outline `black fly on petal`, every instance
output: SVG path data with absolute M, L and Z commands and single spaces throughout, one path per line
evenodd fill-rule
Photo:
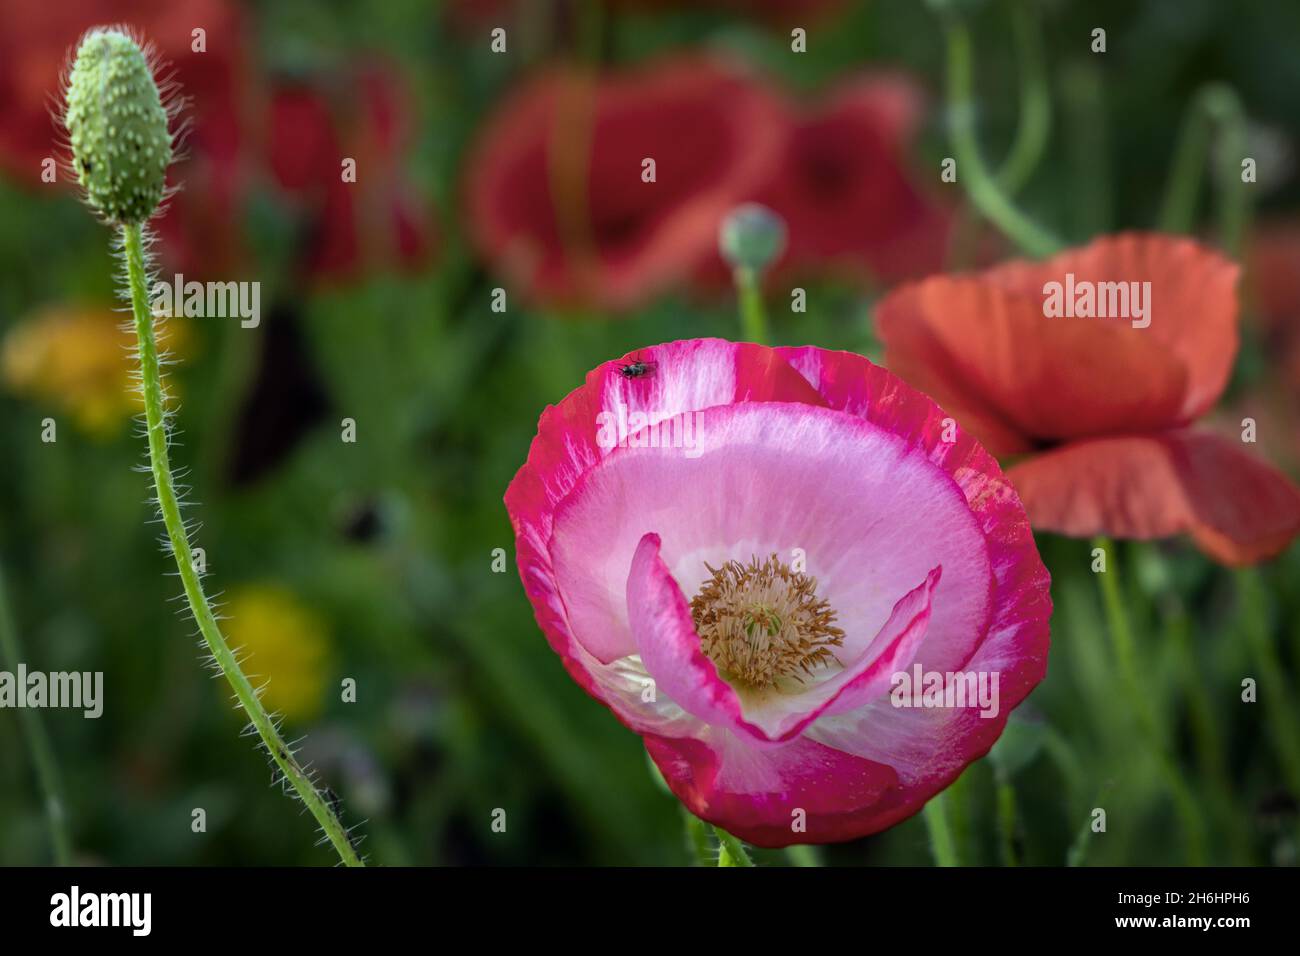
M 637 379 L 653 374 L 658 364 L 652 361 L 646 362 L 636 355 L 631 362 L 619 366 L 619 373 L 626 379 Z

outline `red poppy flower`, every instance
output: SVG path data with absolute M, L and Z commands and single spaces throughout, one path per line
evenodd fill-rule
M 433 240 L 429 213 L 407 182 L 402 166 L 410 135 L 405 92 L 393 71 L 378 63 L 366 63 L 327 77 L 277 82 L 271 94 L 266 125 L 268 163 L 274 180 L 292 204 L 305 243 L 301 258 L 307 272 L 315 277 L 347 278 L 368 267 L 391 263 L 410 268 L 424 261 Z M 349 159 L 356 161 L 356 181 L 345 181 L 343 163 Z
M 1245 283 L 1249 315 L 1253 320 L 1268 359 L 1266 375 L 1255 383 L 1223 417 L 1225 429 L 1238 430 L 1244 417 L 1255 419 L 1260 450 L 1295 474 L 1300 468 L 1300 224 L 1293 221 L 1257 226 L 1246 256 L 1247 270 Z
M 656 11 L 706 6 L 738 14 L 742 14 L 777 25 L 807 25 L 844 6 L 843 0 L 702 0 L 619 0 L 615 0 L 615 5 L 624 8 Z
M 631 11 L 656 11 L 707 6 L 753 17 L 776 25 L 807 26 L 844 6 L 844 0 L 610 0 L 610 6 Z M 510 27 L 518 11 L 512 0 L 452 0 L 444 6 L 452 25 L 463 30 L 482 26 L 493 20 L 492 25 Z M 565 4 L 556 4 L 553 13 L 557 20 L 564 22 L 573 20 L 573 11 L 564 9 Z M 579 6 L 580 0 L 568 6 Z
M 659 63 L 631 75 L 598 78 L 575 68 L 561 68 L 542 75 L 516 93 L 486 125 L 469 161 L 468 212 L 470 233 L 485 256 L 514 281 L 543 299 L 591 301 L 610 308 L 627 307 L 695 272 L 715 254 L 717 225 L 726 211 L 753 192 L 767 176 L 784 132 L 776 100 L 745 76 L 712 61 L 689 59 Z
M 158 225 L 165 239 L 160 250 L 170 264 L 191 273 L 218 271 L 227 266 L 237 247 L 237 220 L 233 214 L 243 190 L 238 159 L 244 144 L 238 114 L 244 65 L 240 5 L 225 0 L 64 0 L 55 4 L 39 0 L 8 0 L 0 6 L 0 115 L 0 166 L 20 184 L 41 187 L 42 160 L 63 154 L 57 145 L 63 136 L 51 109 L 70 50 L 88 28 L 118 22 L 138 31 L 157 52 L 167 74 L 180 84 L 187 99 L 185 148 L 170 171 L 171 182 L 184 184 Z M 60 180 L 70 187 L 74 182 L 60 172 Z M 194 32 L 202 28 L 202 50 Z
M 1248 254 L 1250 299 L 1263 323 L 1263 331 L 1270 354 L 1276 356 L 1278 366 L 1296 394 L 1300 395 L 1300 223 L 1283 223 L 1262 227 L 1257 231 Z
M 922 95 L 907 79 L 896 75 L 868 75 L 849 82 L 830 94 L 824 104 L 792 119 L 792 127 L 777 174 L 755 198 L 780 213 L 789 225 L 789 243 L 786 262 L 795 267 L 845 265 L 849 271 L 860 273 L 864 262 L 875 278 L 888 283 L 940 270 L 946 257 L 952 215 L 916 185 L 905 160 L 923 113 Z
M 891 368 L 928 393 L 1000 454 L 1029 454 L 1008 470 L 1036 527 L 1077 536 L 1105 533 L 1142 540 L 1188 532 L 1203 550 L 1224 563 L 1248 563 L 1276 554 L 1300 532 L 1300 491 L 1272 467 L 1246 454 L 1235 441 L 1188 427 L 1216 402 L 1228 381 L 1237 347 L 1237 266 L 1188 239 L 1130 233 L 1102 239 L 1044 262 L 1013 262 L 973 276 L 940 276 L 898 290 L 882 302 L 877 316 Z M 1048 318 L 1047 299 L 1059 291 L 1077 290 L 1079 306 L 1090 288 L 1094 305 Z M 1085 311 L 1100 314 L 1104 294 L 1109 317 L 1081 317 Z M 1127 300 L 1128 311 L 1113 306 Z

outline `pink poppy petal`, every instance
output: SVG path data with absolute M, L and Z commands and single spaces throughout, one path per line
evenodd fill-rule
M 788 367 L 772 350 L 756 345 L 706 339 L 678 341 L 641 350 L 622 361 L 605 363 L 589 373 L 586 384 L 543 412 L 527 461 L 506 491 L 505 502 L 518 539 L 527 538 L 536 551 L 549 554 L 555 505 L 568 496 L 581 476 L 618 446 L 605 447 L 611 426 L 616 433 L 621 420 L 632 422 L 638 414 L 654 425 L 687 411 L 740 402 L 805 402 L 820 404 L 821 398 L 798 373 Z M 653 370 L 641 378 L 626 378 L 619 369 L 636 358 Z M 606 663 L 627 652 L 625 641 L 597 654 Z M 621 591 L 627 568 L 626 562 L 612 572 L 618 583 L 618 607 L 622 608 Z
M 757 846 L 777 848 L 802 843 L 821 843 L 850 839 L 883 829 L 888 823 L 877 823 L 874 808 L 897 784 L 897 775 L 888 766 L 853 756 L 802 737 L 776 747 L 756 748 L 724 730 L 712 729 L 703 738 L 670 738 L 646 734 L 646 747 L 674 794 L 696 815 Z
M 626 574 L 642 535 L 652 530 L 662 537 L 664 561 L 686 595 L 695 595 L 710 575 L 706 567 L 775 554 L 787 563 L 799 555 L 842 621 L 851 622 L 842 651 L 854 660 L 887 621 L 899 596 L 908 592 L 936 566 L 943 566 L 925 644 L 935 663 L 957 665 L 975 650 L 989 618 L 991 581 L 988 545 L 958 486 L 900 437 L 860 418 L 804 404 L 740 403 L 699 412 L 695 450 L 620 447 L 593 466 L 556 510 L 549 551 L 574 637 L 603 663 L 637 652 L 626 619 Z
M 941 576 L 941 568 L 935 567 L 925 580 L 897 601 L 888 620 L 857 659 L 832 676 L 811 685 L 800 692 L 770 692 L 762 700 L 745 700 L 745 713 L 769 740 L 789 741 L 822 717 L 856 710 L 888 692 L 892 675 L 910 665 L 927 631 L 934 591 Z
M 654 687 L 654 680 L 634 658 L 625 658 L 604 664 L 597 660 L 572 638 L 548 558 L 536 551 L 526 538 L 521 537 L 517 543 L 520 574 L 540 627 L 573 679 L 593 697 L 608 706 L 625 725 L 639 733 L 657 733 L 675 736 L 696 734 L 704 729 L 700 721 L 680 708 L 670 697 L 646 693 L 648 687 Z
M 649 532 L 638 545 L 627 582 L 627 602 L 631 629 L 643 664 L 656 683 L 656 695 L 662 692 L 695 717 L 759 742 L 787 742 L 823 715 L 853 710 L 887 691 L 891 675 L 911 662 L 928 625 L 932 595 L 941 573 L 936 567 L 921 584 L 898 601 L 888 622 L 852 666 L 800 693 L 771 693 L 761 700 L 742 699 L 735 689 L 720 677 L 713 662 L 703 652 L 687 601 L 660 556 L 660 536 Z
M 702 651 L 688 603 L 660 557 L 659 535 L 648 533 L 641 540 L 633 557 L 626 588 L 628 612 L 636 647 L 647 671 L 656 680 L 656 691 L 665 694 L 687 711 L 707 723 L 728 728 L 764 740 L 763 732 L 743 718 L 740 700 L 735 690 L 718 675 L 715 665 Z

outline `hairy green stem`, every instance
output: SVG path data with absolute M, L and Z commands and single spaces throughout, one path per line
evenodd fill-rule
M 1059 238 L 1024 214 L 1010 199 L 986 166 L 980 153 L 975 130 L 975 111 L 972 90 L 971 38 L 965 23 L 955 14 L 944 16 L 947 52 L 947 84 L 952 140 L 957 162 L 959 180 L 979 212 L 1030 255 L 1037 257 L 1047 256 L 1061 249 L 1063 244 Z
M 1137 651 L 1129 618 L 1118 582 L 1118 570 L 1113 566 L 1116 550 L 1112 541 L 1102 535 L 1093 539 L 1092 548 L 1102 548 L 1107 557 L 1107 569 L 1096 574 L 1113 648 L 1127 695 L 1158 768 L 1168 787 L 1185 834 L 1190 862 L 1194 865 L 1205 865 L 1205 835 L 1204 822 L 1196 802 L 1180 772 L 1167 751 L 1156 713 L 1142 687 Z
M 191 613 L 216 664 L 228 680 L 240 704 L 277 768 L 312 814 L 346 866 L 363 864 L 334 808 L 293 755 L 221 633 L 202 585 L 201 578 L 192 561 L 188 532 L 183 521 L 169 458 L 165 403 L 159 359 L 147 289 L 146 269 L 141 224 L 124 224 L 120 226 L 137 340 L 150 462 L 157 498 L 157 504 Z
M 740 840 L 720 827 L 714 826 L 713 830 L 719 842 L 719 848 L 718 867 L 754 867 L 753 863 Z
M 55 863 L 59 866 L 68 866 L 71 860 L 71 842 L 68 834 L 62 781 L 54 753 L 38 710 L 29 707 L 19 709 L 19 720 L 44 798 L 45 809 Z M 3 572 L 0 568 L 0 659 L 16 669 L 22 658 L 21 647 L 8 601 Z
M 941 792 L 924 805 L 923 815 L 929 836 L 935 864 L 941 867 L 954 867 L 959 865 L 956 843 L 947 813 L 946 794 Z
M 734 279 L 738 295 L 742 333 L 746 341 L 762 345 L 769 344 L 765 309 L 763 301 L 759 274 L 756 269 L 741 266 L 734 269 Z
M 687 840 L 687 848 L 691 855 L 693 863 L 698 866 L 711 867 L 714 863 L 712 847 L 707 825 L 682 805 L 681 809 Z

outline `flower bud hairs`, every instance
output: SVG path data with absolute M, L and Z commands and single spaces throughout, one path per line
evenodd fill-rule
M 278 722 L 268 713 L 221 632 L 191 556 L 190 530 L 182 518 L 177 488 L 169 458 L 170 432 L 153 316 L 147 293 L 146 222 L 158 212 L 168 193 L 165 174 L 175 154 L 176 139 L 170 125 L 183 105 L 173 84 L 164 82 L 160 90 L 148 50 L 124 28 L 95 28 L 84 34 L 76 50 L 66 84 L 62 117 L 72 155 L 72 169 L 83 189 L 85 201 L 119 234 L 125 266 L 126 296 L 130 300 L 138 346 L 139 380 L 144 400 L 146 432 L 158 513 L 184 589 L 184 596 L 215 667 L 227 678 L 273 766 L 276 782 L 287 783 L 316 819 L 324 835 L 347 865 L 363 865 L 352 837 L 342 823 L 337 797 L 327 788 L 320 788 L 280 735 Z
M 139 224 L 152 217 L 166 195 L 166 172 L 175 152 L 169 123 L 184 106 L 173 84 L 164 84 L 168 100 L 154 79 L 154 62 L 137 41 L 120 29 L 93 29 L 85 35 L 78 46 L 67 81 L 63 119 L 73 155 L 73 170 L 82 186 L 87 203 L 110 223 Z

